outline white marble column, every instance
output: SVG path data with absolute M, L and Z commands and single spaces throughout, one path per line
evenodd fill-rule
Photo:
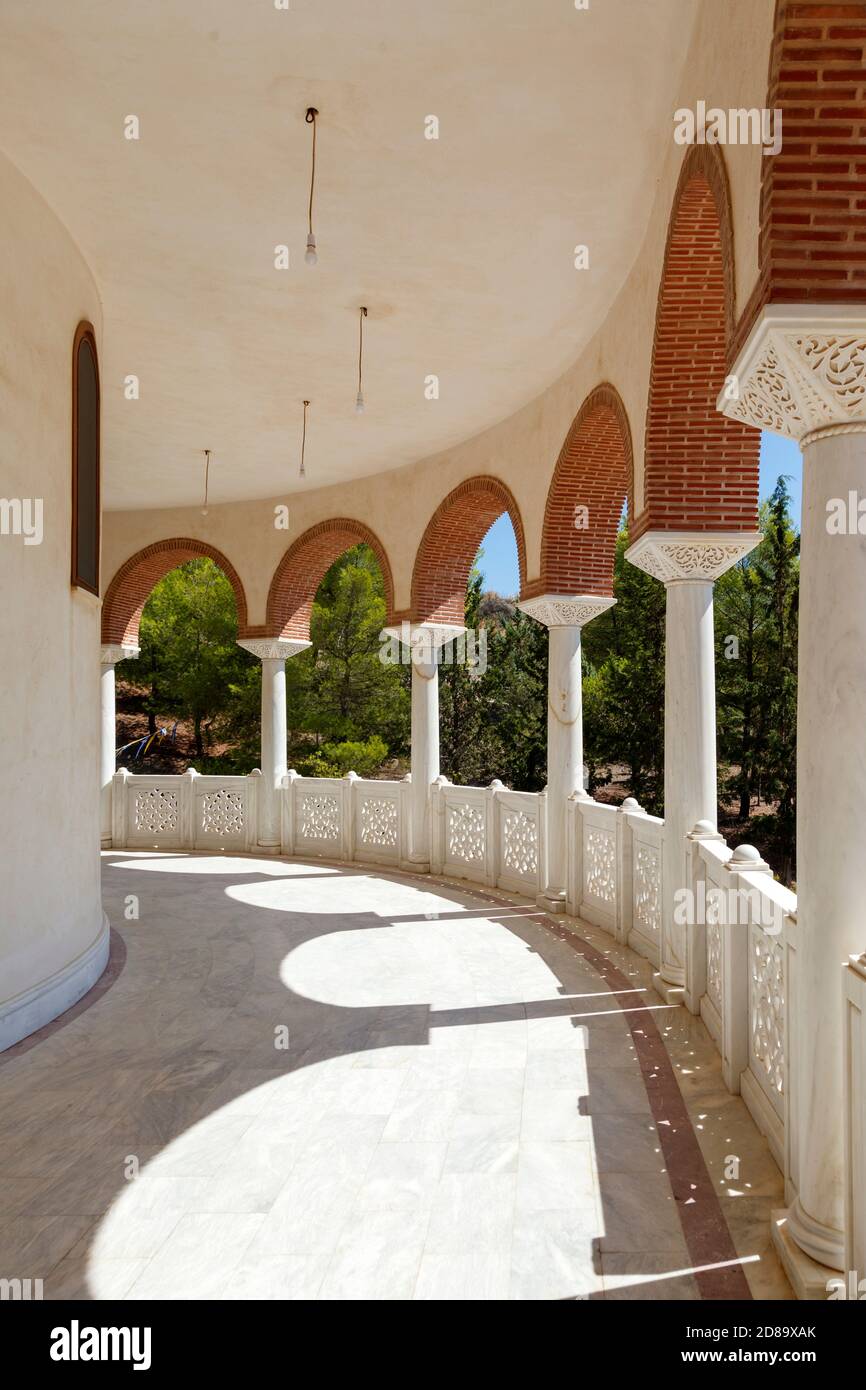
M 675 919 L 675 894 L 687 886 L 686 837 L 698 821 L 717 827 L 717 778 L 713 582 L 760 542 L 760 533 L 647 532 L 628 549 L 626 559 L 666 585 L 664 748 L 664 847 L 662 877 L 662 920 L 660 966 L 655 979 L 657 989 L 668 1002 L 682 1002 L 685 993 L 686 927 Z
M 431 851 L 430 790 L 432 784 L 439 775 L 439 701 L 438 670 L 441 648 L 465 632 L 465 627 L 458 625 L 403 622 L 400 627 L 387 628 L 395 653 L 400 643 L 411 663 L 412 672 L 411 695 L 411 769 L 409 861 L 417 872 L 429 872 Z
M 100 751 L 100 808 L 101 848 L 110 848 L 112 844 L 112 796 L 113 780 L 116 769 L 116 749 L 117 745 L 116 720 L 115 665 L 122 660 L 138 658 L 141 648 L 130 644 L 111 644 L 101 646 L 100 661 L 101 665 L 100 684 L 101 706 Z
M 280 813 L 282 780 L 287 772 L 287 726 L 285 660 L 309 647 L 311 642 L 280 638 L 241 639 L 238 644 L 259 659 L 262 665 L 261 704 L 261 779 L 259 795 L 257 840 L 260 848 L 271 853 L 278 853 L 281 845 L 281 818 Z
M 734 418 L 799 440 L 803 451 L 797 750 L 797 917 L 793 935 L 797 968 L 787 994 L 789 1053 L 787 1060 L 787 1224 L 774 1220 L 773 1234 L 790 1278 L 800 1296 L 826 1297 L 826 1269 L 844 1269 L 843 1134 L 843 963 L 866 947 L 863 796 L 866 785 L 866 499 L 866 431 L 866 313 L 862 306 L 781 306 L 764 310 L 732 371 L 739 390 L 735 399 L 720 398 L 719 407 Z
M 572 596 L 548 594 L 520 602 L 519 608 L 549 628 L 548 656 L 546 881 L 538 902 L 549 911 L 565 911 L 567 874 L 566 805 L 573 793 L 584 794 L 581 641 L 582 626 L 615 604 L 612 597 L 589 595 Z

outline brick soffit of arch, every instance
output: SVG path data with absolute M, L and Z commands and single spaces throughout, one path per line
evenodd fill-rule
M 548 489 L 542 535 L 540 577 L 525 586 L 522 597 L 529 598 L 555 592 L 610 592 L 613 575 L 613 562 L 619 523 L 619 512 L 601 534 L 585 533 L 590 544 L 584 547 L 583 563 L 577 561 L 582 574 L 564 580 L 555 559 L 557 543 L 570 545 L 584 540 L 583 534 L 574 529 L 571 512 L 563 511 L 556 489 L 576 444 L 585 436 L 587 444 L 591 445 L 591 433 L 601 414 L 615 423 L 622 447 L 622 493 L 628 500 L 630 513 L 633 505 L 634 471 L 632 436 L 627 412 L 619 392 L 612 384 L 605 382 L 595 387 L 583 401 L 563 443 Z M 592 525 L 592 497 L 588 498 Z
M 453 488 L 439 504 L 427 524 L 417 550 L 412 574 L 410 610 L 393 614 L 393 622 L 406 620 L 420 622 L 430 619 L 430 606 L 436 607 L 436 599 L 427 580 L 428 575 L 436 572 L 436 556 L 434 552 L 441 537 L 440 529 L 450 516 L 465 512 L 480 502 L 486 503 L 482 530 L 472 555 L 451 556 L 452 564 L 465 568 L 467 581 L 477 548 L 490 526 L 500 516 L 507 513 L 512 523 L 517 548 L 520 595 L 524 595 L 526 584 L 526 544 L 522 518 L 514 495 L 504 482 L 492 475 L 475 475 Z M 451 621 L 463 622 L 462 614 L 451 614 Z
M 866 273 L 858 257 L 862 252 L 863 142 L 863 108 L 866 101 L 866 5 L 858 0 L 812 3 L 807 0 L 776 0 L 773 34 L 769 55 L 766 108 L 782 111 L 783 145 L 780 154 L 762 158 L 758 250 L 758 279 L 731 338 L 728 363 L 736 361 L 762 309 L 774 303 L 866 304 Z M 783 136 L 787 122 L 796 129 L 790 142 Z
M 649 528 L 668 529 L 670 521 L 652 518 L 649 504 L 647 476 L 651 460 L 664 445 L 664 441 L 654 443 L 651 436 L 654 393 L 659 387 L 655 372 L 661 336 L 666 327 L 665 300 L 675 238 L 680 234 L 679 218 L 685 195 L 696 181 L 703 182 L 710 191 L 717 219 L 723 302 L 722 308 L 723 334 L 720 356 L 724 364 L 730 362 L 734 342 L 736 305 L 735 255 L 731 195 L 724 156 L 717 144 L 690 145 L 683 160 L 671 205 L 657 299 L 645 424 L 643 507 L 638 515 L 629 514 L 632 543 Z M 758 438 L 754 432 L 716 415 L 715 396 L 707 406 L 711 427 L 727 439 L 732 458 L 740 456 L 742 470 L 749 475 L 754 454 L 755 509 L 757 505 L 757 460 Z M 700 510 L 691 523 L 685 516 L 676 524 L 681 527 L 695 524 L 705 530 L 704 501 L 724 511 L 733 497 L 712 500 L 704 490 Z M 732 529 L 753 529 L 755 522 L 742 517 L 731 520 Z M 689 510 L 689 503 L 684 491 L 678 510 Z M 714 525 L 723 527 L 728 524 L 718 519 Z
M 148 545 L 130 557 L 121 565 L 108 586 L 103 604 L 101 627 L 103 644 L 137 644 L 140 614 L 155 585 L 172 570 L 192 559 L 209 558 L 217 565 L 231 585 L 234 592 L 240 637 L 258 635 L 260 628 L 250 628 L 245 591 L 236 570 L 223 553 L 207 543 L 189 538 L 171 538 Z
M 267 598 L 266 621 L 263 631 L 268 636 L 282 636 L 290 626 L 295 628 L 287 635 L 302 640 L 309 636 L 309 614 L 316 591 L 327 570 L 346 550 L 357 544 L 366 544 L 375 555 L 382 574 L 388 622 L 392 620 L 394 601 L 393 575 L 387 553 L 377 535 L 366 525 L 350 518 L 330 518 L 311 527 L 293 542 L 283 556 L 272 578 Z

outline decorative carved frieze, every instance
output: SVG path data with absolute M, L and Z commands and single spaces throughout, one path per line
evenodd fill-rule
M 137 659 L 140 654 L 140 647 L 132 644 L 102 644 L 100 654 L 100 663 L 104 666 L 113 666 L 124 660 Z
M 714 581 L 761 542 L 760 532 L 746 533 L 675 532 L 649 531 L 625 552 L 627 560 L 663 583 L 687 580 Z
M 399 814 L 397 801 L 393 798 L 377 797 L 365 795 L 360 804 L 360 842 L 365 847 L 372 845 L 388 848 L 396 847 L 398 843 Z
M 250 639 L 238 639 L 238 645 L 248 651 L 258 659 L 287 659 L 305 650 L 311 646 L 311 641 L 271 637 Z
M 656 941 L 660 940 L 662 914 L 661 909 L 662 875 L 661 852 L 653 846 L 638 842 L 635 848 L 633 863 L 633 897 L 635 926 L 647 937 Z
M 501 828 L 502 842 L 502 860 L 504 868 L 522 877 L 535 878 L 538 870 L 538 827 L 537 818 L 520 811 L 505 809 L 502 814 Z
M 594 898 L 600 901 L 613 904 L 616 900 L 616 841 L 614 832 L 599 828 L 585 825 L 583 840 L 583 862 L 584 892 L 586 896 Z
M 730 418 L 802 442 L 812 432 L 827 430 L 866 430 L 866 314 L 861 306 L 813 306 L 767 306 L 756 322 L 718 398 L 717 408 Z
M 439 623 L 412 623 L 404 621 L 400 624 L 383 628 L 385 634 L 415 651 L 425 652 L 434 651 L 439 647 L 444 646 L 457 638 L 467 630 L 464 625 Z
M 750 1055 L 752 1066 L 763 1080 L 774 1102 L 780 1101 L 784 1091 L 785 1058 L 784 1053 L 785 1023 L 784 968 L 782 944 L 778 938 L 769 934 L 753 923 L 749 926 Z
M 613 597 L 590 595 L 566 595 L 547 594 L 522 601 L 517 606 L 529 616 L 548 627 L 570 626 L 581 627 L 614 605 L 616 601 Z
M 245 828 L 245 805 L 243 792 L 219 788 L 215 791 L 204 793 L 201 799 L 201 828 L 203 833 L 221 836 L 242 836 Z

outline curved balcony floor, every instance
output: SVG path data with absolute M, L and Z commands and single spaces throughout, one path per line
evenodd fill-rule
M 0 1267 L 7 1276 L 43 1277 L 45 1298 L 378 1299 L 790 1298 L 770 1242 L 770 1210 L 783 1204 L 781 1176 L 742 1101 L 724 1090 L 717 1053 L 700 1021 L 654 994 L 649 964 L 591 926 L 548 916 L 514 897 L 432 879 L 318 862 L 117 851 L 104 854 L 104 896 L 115 942 L 108 974 L 69 1014 L 0 1056 Z

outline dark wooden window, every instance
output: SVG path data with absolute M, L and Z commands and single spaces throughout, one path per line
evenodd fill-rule
M 91 324 L 82 321 L 76 331 L 73 350 L 72 404 L 72 584 L 99 595 L 100 524 L 100 398 L 98 364 L 94 333 Z

